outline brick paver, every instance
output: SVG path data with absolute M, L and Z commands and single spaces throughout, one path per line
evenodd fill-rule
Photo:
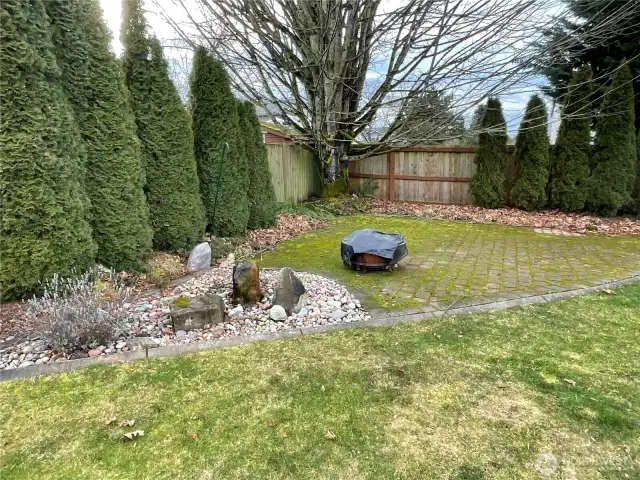
M 388 217 L 360 216 L 339 219 L 326 228 L 281 244 L 273 252 L 265 254 L 261 261 L 263 266 L 290 266 L 296 269 L 326 273 L 353 288 L 359 289 L 383 308 L 423 311 L 442 310 L 454 305 L 473 305 L 557 292 L 595 285 L 640 273 L 640 239 L 589 235 L 565 235 L 562 231 L 458 222 Z M 345 268 L 340 260 L 339 249 L 341 238 L 357 228 L 370 228 L 403 233 L 410 253 L 394 272 L 374 272 L 358 274 Z

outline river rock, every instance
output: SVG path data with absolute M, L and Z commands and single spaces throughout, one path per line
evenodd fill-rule
M 195 246 L 191 252 L 188 259 L 187 264 L 187 269 L 190 271 L 195 271 L 210 267 L 211 263 L 211 248 L 208 242 L 204 242 Z
M 245 304 L 259 303 L 262 298 L 262 294 L 260 289 L 259 268 L 255 263 L 244 260 L 241 264 L 235 265 L 233 271 L 233 300 L 238 303 Z
M 184 306 L 173 305 L 170 309 L 170 316 L 173 323 L 174 331 L 185 330 L 201 329 L 208 325 L 215 325 L 224 321 L 224 317 L 225 307 L 223 298 L 215 293 L 211 295 L 202 295 L 194 298 L 190 298 L 188 305 Z
M 283 307 L 287 314 L 289 315 L 293 312 L 297 313 L 306 303 L 306 290 L 303 284 L 295 274 L 291 268 L 286 267 L 281 270 L 279 276 L 277 285 L 275 291 L 274 304 Z
M 274 305 L 269 311 L 269 315 L 272 320 L 277 321 L 285 321 L 287 318 L 287 314 L 285 310 L 282 306 L 278 305 Z

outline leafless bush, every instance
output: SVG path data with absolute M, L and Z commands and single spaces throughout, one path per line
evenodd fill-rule
M 88 272 L 78 278 L 62 278 L 57 275 L 43 285 L 43 295 L 29 299 L 27 313 L 34 320 L 35 328 L 47 344 L 56 349 L 68 349 L 94 347 L 117 339 L 126 329 L 126 310 L 123 306 L 129 295 L 129 289 L 98 281 L 94 281 L 92 273 Z

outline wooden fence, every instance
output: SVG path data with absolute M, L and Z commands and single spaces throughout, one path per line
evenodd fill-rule
M 476 146 L 457 146 L 440 145 L 436 146 L 413 147 L 372 157 L 362 160 L 350 162 L 349 169 L 349 178 L 354 185 L 368 178 L 376 179 L 379 187 L 376 193 L 376 198 L 398 201 L 465 205 L 471 203 L 469 196 L 469 183 L 477 168 L 473 162 Z M 505 173 L 507 180 L 514 178 L 513 146 L 509 146 L 507 166 Z
M 297 145 L 277 144 L 267 144 L 268 160 L 277 202 L 295 202 L 307 199 L 311 194 L 320 194 L 320 179 L 314 155 L 310 152 Z

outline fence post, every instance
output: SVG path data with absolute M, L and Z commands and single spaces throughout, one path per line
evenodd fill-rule
M 396 197 L 395 192 L 395 152 L 387 152 L 388 170 L 388 180 L 389 184 L 388 187 L 388 191 L 389 201 L 395 201 Z

